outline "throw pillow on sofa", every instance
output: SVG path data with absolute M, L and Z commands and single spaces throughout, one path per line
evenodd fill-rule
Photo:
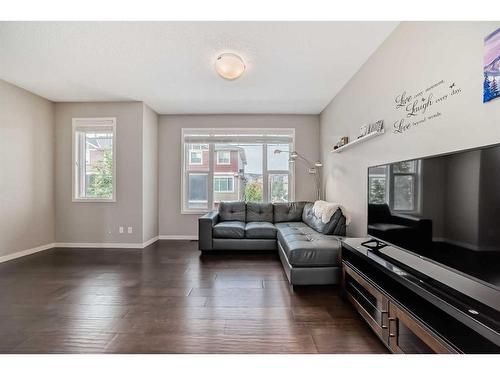
M 302 221 L 315 230 L 320 233 L 327 235 L 331 235 L 335 233 L 335 229 L 340 225 L 345 227 L 345 217 L 343 217 L 342 212 L 340 208 L 336 210 L 336 211 L 327 223 L 323 223 L 323 221 L 314 214 L 313 207 L 313 203 L 307 203 L 304 208 L 302 217 Z

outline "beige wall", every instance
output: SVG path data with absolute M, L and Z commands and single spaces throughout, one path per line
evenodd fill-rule
M 0 80 L 0 219 L 0 257 L 13 253 L 53 243 L 54 238 L 54 107 L 53 103 L 22 89 Z
M 50 171 L 50 188 L 51 200 L 42 200 L 49 205 L 55 220 L 41 220 L 45 225 L 50 226 L 50 242 L 67 243 L 129 243 L 140 244 L 158 235 L 197 236 L 197 215 L 181 215 L 180 187 L 181 165 L 181 128 L 186 127 L 246 127 L 296 128 L 296 149 L 310 160 L 317 160 L 319 156 L 319 117 L 308 115 L 263 115 L 159 116 L 143 103 L 130 102 L 114 103 L 57 103 L 53 105 L 46 100 L 51 118 L 46 122 L 52 126 L 51 133 L 45 130 L 42 137 L 53 142 L 49 149 L 52 169 L 55 161 L 55 171 Z M 72 121 L 73 117 L 117 117 L 116 141 L 117 175 L 116 203 L 92 203 L 72 202 L 72 156 Z M 313 200 L 315 196 L 313 179 L 302 165 L 296 167 L 296 190 L 295 195 L 297 200 Z M 27 95 L 32 95 L 11 85 L 4 84 Z M 128 234 L 126 230 L 128 226 L 133 226 L 133 234 Z M 124 235 L 118 232 L 119 225 L 125 228 Z M 34 96 L 39 102 L 44 100 Z M 24 233 L 24 225 L 19 232 Z M 33 187 L 32 182 L 26 186 Z
M 324 182 L 327 200 L 342 202 L 349 209 L 353 222 L 348 229 L 348 234 L 355 236 L 366 235 L 366 190 L 367 166 L 452 151 L 500 142 L 500 99 L 482 104 L 483 73 L 483 38 L 500 26 L 499 22 L 403 22 L 348 83 L 321 114 L 321 143 L 322 157 L 325 163 Z M 443 115 L 433 120 L 413 128 L 402 134 L 394 134 L 392 124 L 403 116 L 395 108 L 395 97 L 405 90 L 410 94 L 441 80 L 454 83 L 462 89 L 462 93 L 442 103 L 433 105 L 431 114 L 438 111 Z M 334 154 L 328 152 L 341 136 L 348 135 L 352 140 L 358 135 L 360 125 L 384 119 L 387 133 L 343 152 Z
M 142 197 L 143 207 L 143 242 L 145 242 L 157 236 L 158 236 L 158 145 L 158 115 L 151 109 L 147 105 L 143 105 L 143 147 L 142 151 L 143 189 Z
M 166 236 L 197 236 L 197 215 L 191 214 L 181 214 L 181 128 L 217 128 L 221 127 L 234 128 L 295 128 L 295 149 L 313 162 L 319 158 L 319 117 L 314 115 L 187 115 L 175 116 L 163 115 L 159 120 L 159 234 Z M 314 176 L 309 175 L 303 165 L 299 164 L 296 168 L 295 173 L 296 188 L 295 195 L 296 200 L 315 200 Z
M 55 182 L 56 200 L 56 241 L 60 243 L 143 243 L 143 196 L 142 154 L 143 146 L 142 136 L 143 128 L 143 103 L 137 102 L 114 102 L 112 103 L 56 103 L 55 108 L 56 142 L 55 155 L 56 178 Z M 116 202 L 108 203 L 72 202 L 72 121 L 73 117 L 116 117 L 116 157 L 117 163 Z M 125 226 L 125 233 L 119 234 L 118 226 Z M 127 226 L 133 226 L 133 234 L 127 233 Z

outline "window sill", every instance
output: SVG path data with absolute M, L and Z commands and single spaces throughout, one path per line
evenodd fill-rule
M 197 211 L 191 210 L 181 210 L 181 214 L 184 215 L 202 215 L 213 211 L 208 209 L 206 210 L 195 210 Z
M 116 201 L 116 199 L 115 198 L 109 199 L 103 199 L 85 198 L 74 198 L 73 197 L 72 202 L 77 203 L 115 203 Z

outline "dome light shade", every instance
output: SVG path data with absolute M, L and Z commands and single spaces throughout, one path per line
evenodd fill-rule
M 234 80 L 238 78 L 242 75 L 246 68 L 245 64 L 241 57 L 235 54 L 231 53 L 223 53 L 217 57 L 215 64 L 215 69 L 220 76 L 225 79 L 230 80 Z

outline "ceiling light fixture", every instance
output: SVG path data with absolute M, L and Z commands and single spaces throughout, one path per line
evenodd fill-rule
M 217 57 L 215 64 L 215 69 L 220 76 L 225 79 L 230 80 L 234 80 L 238 78 L 242 75 L 246 68 L 244 61 L 241 57 L 233 53 L 223 53 Z

